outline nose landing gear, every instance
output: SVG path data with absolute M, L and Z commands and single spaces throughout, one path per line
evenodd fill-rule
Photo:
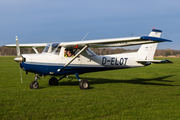
M 30 83 L 30 87 L 31 89 L 35 89 L 39 88 L 39 86 L 38 82 L 33 81 L 33 82 Z
M 38 85 L 37 79 L 40 79 L 38 75 L 39 74 L 36 74 L 35 79 L 35 80 L 30 83 L 30 87 L 31 89 L 35 89 L 39 88 L 39 83 Z

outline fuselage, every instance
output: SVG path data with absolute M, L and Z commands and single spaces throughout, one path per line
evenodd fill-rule
M 88 49 L 84 51 L 71 63 L 62 71 L 61 70 L 65 65 L 66 63 L 72 59 L 72 57 L 65 57 L 64 54 L 63 55 L 65 49 L 61 49 L 60 53 L 54 53 L 56 52 L 50 53 L 30 54 L 22 54 L 23 57 L 26 58 L 26 61 L 21 63 L 21 68 L 26 71 L 35 73 L 43 75 L 55 75 L 72 74 L 76 73 L 80 74 L 83 73 L 100 71 L 116 69 L 124 69 L 126 68 L 141 67 L 145 65 L 136 62 L 137 56 L 137 52 L 132 53 L 116 54 L 99 56 L 92 53 L 90 49 Z

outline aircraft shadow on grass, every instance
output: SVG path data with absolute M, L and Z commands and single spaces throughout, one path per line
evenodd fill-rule
M 117 79 L 113 79 L 97 78 L 88 78 L 89 81 L 91 85 L 94 84 L 99 84 L 114 83 L 123 83 L 134 84 L 149 85 L 167 86 L 180 86 L 178 85 L 166 84 L 169 83 L 173 82 L 175 81 L 167 80 L 163 80 L 165 79 L 173 76 L 174 75 L 170 75 L 166 76 L 160 77 L 148 79 L 138 78 L 136 78 L 128 80 Z M 74 85 L 78 85 L 78 82 L 77 82 L 73 80 L 77 78 L 74 77 L 69 77 L 72 79 L 68 81 L 59 82 L 59 85 L 67 85 L 71 86 Z M 157 83 L 154 81 L 162 82 L 164 83 Z M 83 77 L 80 78 L 83 79 Z

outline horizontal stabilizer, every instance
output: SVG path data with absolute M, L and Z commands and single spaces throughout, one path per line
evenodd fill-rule
M 164 60 L 137 60 L 138 63 L 153 63 L 157 64 L 162 63 L 173 63 L 173 62 L 166 59 Z

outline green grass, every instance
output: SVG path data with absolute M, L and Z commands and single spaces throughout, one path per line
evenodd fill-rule
M 21 84 L 18 64 L 12 60 L 15 57 L 0 57 L 0 119 L 33 119 L 31 120 L 40 119 L 61 119 L 65 120 L 72 119 L 103 119 L 107 120 L 116 119 L 131 119 L 135 120 L 146 119 L 157 119 L 161 120 L 168 119 L 173 119 L 175 120 L 180 119 L 180 58 L 167 58 L 175 63 L 171 64 L 154 64 L 146 67 L 120 70 L 114 70 L 102 72 L 89 73 L 80 75 L 81 78 L 89 80 L 92 88 L 88 90 L 83 90 L 79 89 L 78 82 L 73 75 L 60 81 L 58 86 L 49 86 L 48 81 L 51 76 L 47 76 L 38 81 L 40 88 L 38 89 L 30 89 L 29 85 L 34 79 L 35 75 L 30 73 L 27 76 L 23 70 L 23 84 Z M 165 58 L 155 58 L 158 59 L 167 59 Z

